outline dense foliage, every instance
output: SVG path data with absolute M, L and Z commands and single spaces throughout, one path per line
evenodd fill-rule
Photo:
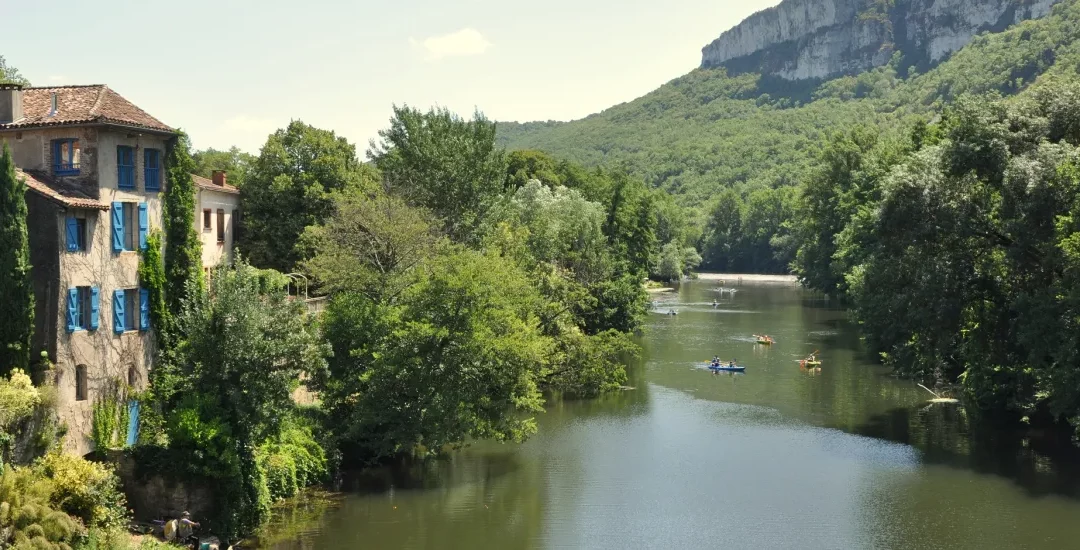
M 940 123 L 917 126 L 901 144 L 875 139 L 871 133 L 859 131 L 834 137 L 822 169 L 808 181 L 804 194 L 806 239 L 799 251 L 797 271 L 813 288 L 850 297 L 871 347 L 900 373 L 943 384 L 959 383 L 979 410 L 1067 420 L 1080 430 L 1080 339 L 1080 293 L 1080 128 L 1080 80 L 1073 78 L 1041 81 L 1011 102 L 983 97 L 963 97 L 948 107 Z
M 0 305 L 0 376 L 6 375 L 11 369 L 28 369 L 30 360 L 30 349 L 34 323 L 34 297 L 31 279 L 27 225 L 26 184 L 16 176 L 14 162 L 6 141 L 0 153 Z
M 31 417 L 35 409 L 42 402 L 40 391 L 34 387 L 29 376 L 20 369 L 13 369 L 7 378 L 0 377 L 0 468 L 10 460 L 11 447 L 22 423 Z
M 335 195 L 333 212 L 324 224 L 309 227 L 299 245 L 313 255 L 301 264 L 331 297 L 324 321 L 324 332 L 334 351 L 328 371 L 312 380 L 347 460 L 364 461 L 408 453 L 434 454 L 476 438 L 520 440 L 534 429 L 530 415 L 543 405 L 541 390 L 553 388 L 587 396 L 615 388 L 626 380 L 622 360 L 635 349 L 627 334 L 639 326 L 647 302 L 640 282 L 661 257 L 656 235 L 661 231 L 685 253 L 683 220 L 639 180 L 604 171 L 590 172 L 540 154 L 507 156 L 495 146 L 493 127 L 480 115 L 469 122 L 440 109 L 424 113 L 402 107 L 370 154 L 383 173 L 385 189 L 345 190 Z M 695 261 L 691 254 L 680 255 L 680 269 Z
M 168 336 L 175 333 L 173 317 L 172 313 L 169 309 L 166 294 L 168 283 L 166 278 L 163 257 L 164 246 L 162 232 L 156 229 L 151 231 L 147 239 L 147 248 L 141 252 L 139 268 L 139 287 L 147 290 L 149 295 L 149 309 L 151 324 L 154 328 L 159 348 L 164 348 L 169 345 Z
M 165 287 L 164 298 L 170 312 L 178 312 L 182 309 L 185 298 L 190 294 L 199 294 L 203 289 L 201 240 L 196 232 L 194 219 L 196 194 L 195 186 L 191 176 L 194 166 L 190 153 L 190 143 L 186 135 L 180 134 L 169 146 L 166 168 L 167 182 L 163 201 L 164 237 L 166 244 L 164 255 Z M 163 324 L 156 327 L 159 333 L 159 339 L 169 340 L 171 325 Z
M 291 397 L 301 375 L 316 373 L 323 369 L 326 350 L 303 305 L 289 300 L 279 277 L 276 284 L 266 285 L 267 277 L 240 259 L 234 266 L 215 269 L 207 293 L 191 296 L 176 322 L 183 337 L 167 361 L 157 367 L 154 391 L 155 404 L 162 409 L 169 453 L 197 474 L 217 482 L 218 528 L 226 537 L 250 532 L 265 519 L 271 501 L 264 470 L 259 466 L 259 446 L 278 440 L 293 408 Z
M 464 120 L 442 108 L 425 114 L 408 107 L 395 107 L 390 128 L 380 132 L 381 142 L 373 145 L 369 155 L 382 174 L 389 189 L 407 199 L 411 204 L 428 209 L 441 221 L 443 231 L 453 239 L 462 242 L 476 242 L 480 221 L 501 194 L 506 168 L 502 150 L 494 146 L 495 125 L 478 112 L 472 121 Z
M 248 255 L 253 265 L 288 272 L 304 256 L 296 247 L 297 242 L 306 227 L 321 223 L 332 213 L 332 193 L 355 189 L 366 189 L 374 186 L 375 177 L 371 167 L 358 161 L 354 146 L 333 132 L 312 127 L 299 121 L 292 121 L 287 128 L 279 130 L 270 136 L 243 182 L 245 191 L 241 196 L 243 214 L 241 247 Z
M 17 549 L 86 550 L 131 548 L 130 536 L 124 528 L 130 519 L 118 479 L 109 467 L 78 457 L 51 452 L 29 466 L 16 467 L 8 466 L 0 467 L 0 547 Z
M 225 172 L 228 184 L 242 188 L 255 163 L 257 157 L 249 153 L 243 152 L 234 146 L 224 152 L 210 148 L 204 150 L 196 151 L 191 155 L 194 163 L 194 174 L 207 178 L 211 178 L 214 171 L 221 170 Z

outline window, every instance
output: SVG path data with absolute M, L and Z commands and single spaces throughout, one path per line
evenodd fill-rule
M 149 226 L 148 207 L 146 203 L 112 202 L 112 243 L 113 251 L 118 253 L 127 250 L 145 249 Z
M 52 141 L 53 174 L 59 176 L 79 174 L 79 159 L 80 155 L 79 142 L 77 139 L 60 139 Z
M 67 328 L 69 332 L 84 330 L 94 330 L 98 328 L 99 303 L 98 289 L 94 287 L 83 286 L 68 289 L 67 310 Z
M 150 329 L 149 304 L 149 297 L 148 290 L 137 288 L 115 289 L 113 299 L 113 320 L 114 332 L 118 334 L 139 330 L 146 330 Z
M 159 191 L 161 178 L 161 154 L 160 150 L 154 149 L 144 149 L 144 186 L 146 191 Z
M 225 213 L 223 209 L 217 209 L 217 243 L 225 243 Z
M 209 231 L 212 227 L 212 211 L 209 209 L 203 209 L 203 227 L 204 231 Z
M 135 322 L 137 313 L 139 310 L 139 305 L 138 301 L 139 293 L 137 288 L 132 288 L 130 289 L 125 289 L 124 295 L 125 301 L 125 311 L 130 312 L 127 317 L 124 327 L 126 331 L 130 331 L 137 330 L 138 327 Z
M 76 367 L 76 400 L 82 401 L 87 399 L 88 388 L 87 369 L 86 365 L 80 365 Z
M 81 211 L 73 211 L 66 219 L 66 245 L 69 252 L 87 251 L 89 242 L 87 233 L 88 229 L 87 214 Z
M 133 148 L 128 146 L 117 146 L 117 153 L 118 188 L 122 189 L 131 190 L 135 190 L 134 152 Z

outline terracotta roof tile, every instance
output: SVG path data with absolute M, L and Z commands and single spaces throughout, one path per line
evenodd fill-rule
M 8 124 L 0 124 L 0 129 L 88 123 L 113 123 L 169 132 L 175 131 L 104 85 L 84 85 L 55 87 L 27 88 L 23 89 L 23 118 Z M 57 99 L 57 111 L 52 113 L 52 96 L 55 92 Z
M 201 188 L 213 191 L 229 193 L 235 194 L 239 194 L 240 192 L 238 188 L 227 183 L 222 186 L 214 184 L 212 180 L 192 173 L 192 179 L 197 186 Z
M 16 178 L 24 178 L 29 190 L 33 191 L 45 197 L 66 207 L 108 210 L 109 206 L 99 201 L 85 192 L 77 186 L 54 180 L 48 174 L 38 171 L 24 171 L 16 169 Z

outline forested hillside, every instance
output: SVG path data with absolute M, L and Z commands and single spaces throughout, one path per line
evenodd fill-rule
M 695 70 L 642 97 L 575 122 L 500 123 L 498 141 L 510 149 L 539 149 L 556 157 L 586 164 L 620 167 L 673 194 L 702 228 L 701 248 L 708 268 L 760 271 L 784 270 L 794 257 L 793 226 L 800 205 L 794 189 L 818 162 L 820 150 L 832 133 L 860 125 L 874 127 L 888 136 L 903 136 L 919 119 L 932 121 L 950 104 L 965 94 L 1017 94 L 1048 74 L 1076 76 L 1080 60 L 1080 1 L 1068 0 L 1055 7 L 1050 17 L 1023 22 L 1001 33 L 983 35 L 926 74 L 917 74 L 898 53 L 889 65 L 864 73 L 827 81 L 789 82 L 754 74 L 731 76 L 723 69 Z

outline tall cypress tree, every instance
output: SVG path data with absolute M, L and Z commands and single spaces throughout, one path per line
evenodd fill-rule
M 165 298 L 169 311 L 175 314 L 179 313 L 188 292 L 202 293 L 204 286 L 201 269 L 202 263 L 201 242 L 194 226 L 195 196 L 195 186 L 191 175 L 195 169 L 195 164 L 190 154 L 190 140 L 182 132 L 170 146 L 167 159 L 167 186 L 164 199 L 165 265 Z
M 30 350 L 34 319 L 34 300 L 32 284 L 27 225 L 26 184 L 16 177 L 14 163 L 6 142 L 0 157 L 0 375 L 6 375 L 13 368 L 27 369 L 29 365 Z

